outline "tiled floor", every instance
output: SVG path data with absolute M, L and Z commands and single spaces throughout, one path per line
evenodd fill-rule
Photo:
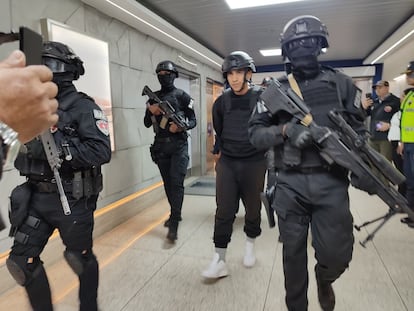
M 213 253 L 212 235 L 215 206 L 215 197 L 186 195 L 183 210 L 184 219 L 179 228 L 179 238 L 175 246 L 165 242 L 166 229 L 162 224 L 168 213 L 167 201 L 163 200 L 118 227 L 95 240 L 95 250 L 100 263 L 99 305 L 102 311 L 164 311 L 232 311 L 285 310 L 281 251 L 282 245 L 277 242 L 277 230 L 269 229 L 263 212 L 263 232 L 256 244 L 257 265 L 247 270 L 242 264 L 245 237 L 243 231 L 243 213 L 241 212 L 235 221 L 232 241 L 228 249 L 227 262 L 231 275 L 215 282 L 206 282 L 199 274 L 209 264 Z M 354 255 L 349 269 L 334 285 L 337 298 L 337 311 L 401 311 L 414 310 L 414 231 L 401 224 L 399 214 L 389 221 L 365 249 L 355 242 Z M 53 292 L 56 311 L 77 311 L 77 279 L 63 260 L 47 270 Z M 351 189 L 352 208 L 356 225 L 383 214 L 388 210 L 379 199 Z M 17 287 L 0 296 L 0 310 L 30 311 L 23 288 Z M 309 246 L 310 287 L 309 292 L 309 311 L 320 310 L 316 295 L 316 286 L 312 268 L 314 264 L 313 251 Z M 355 231 L 356 241 L 364 239 L 368 232 L 364 229 L 360 232 Z

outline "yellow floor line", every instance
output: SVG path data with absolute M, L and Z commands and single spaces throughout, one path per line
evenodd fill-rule
M 169 215 L 169 212 L 164 214 L 161 218 L 155 221 L 148 226 L 144 229 L 137 233 L 138 234 L 121 246 L 118 250 L 113 253 L 110 257 L 101 261 L 98 257 L 99 263 L 99 270 L 103 269 L 106 266 L 112 262 L 116 259 L 132 245 L 132 244 L 166 220 Z M 59 296 L 55 298 L 53 303 L 55 304 L 59 302 L 65 298 L 71 291 L 76 289 L 79 285 L 79 281 L 75 281 L 70 284 Z
M 123 205 L 159 187 L 163 185 L 162 181 L 134 193 L 125 197 L 106 206 L 99 209 L 94 213 L 94 217 L 97 218 L 114 209 L 118 208 Z M 1 253 L 0 256 L 0 266 L 5 264 L 5 261 L 8 256 L 10 251 L 6 251 L 8 252 Z M 55 230 L 49 240 L 56 238 L 59 234 L 57 230 Z

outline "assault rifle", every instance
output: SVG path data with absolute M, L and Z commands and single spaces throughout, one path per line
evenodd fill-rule
M 305 126 L 309 129 L 312 135 L 314 143 L 318 148 L 322 157 L 329 165 L 336 164 L 347 169 L 357 178 L 361 180 L 369 181 L 370 186 L 370 193 L 375 194 L 387 204 L 389 211 L 383 216 L 355 227 L 359 232 L 360 228 L 377 221 L 382 220 L 382 222 L 369 234 L 365 240 L 359 243 L 364 247 L 368 241 L 373 239 L 376 233 L 391 217 L 397 213 L 406 213 L 410 218 L 414 220 L 414 212 L 409 207 L 407 201 L 391 184 L 396 185 L 405 181 L 405 177 L 391 165 L 389 161 L 369 146 L 364 138 L 353 130 L 352 128 L 337 111 L 329 111 L 329 117 L 336 127 L 334 131 L 329 128 L 317 125 L 313 120 L 309 109 L 300 97 L 290 88 L 285 87 L 277 80 L 273 80 L 261 95 L 261 98 L 272 115 L 281 110 L 285 111 L 301 122 Z M 373 171 L 371 166 L 375 167 L 389 183 L 383 182 Z
M 142 96 L 146 95 L 149 97 L 150 101 L 157 103 L 162 111 L 166 119 L 170 119 L 173 122 L 181 129 L 185 130 L 189 126 L 188 122 L 184 116 L 177 113 L 172 105 L 167 101 L 161 101 L 157 95 L 146 85 L 143 89 L 141 94 Z

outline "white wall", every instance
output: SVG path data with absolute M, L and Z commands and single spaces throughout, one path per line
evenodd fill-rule
M 159 85 L 154 71 L 158 62 L 168 59 L 199 77 L 199 82 L 191 87 L 191 93 L 200 103 L 201 110 L 197 112 L 200 137 L 206 137 L 206 117 L 203 113 L 206 99 L 206 79 L 221 80 L 220 68 L 187 55 L 185 51 L 166 45 L 162 39 L 149 36 L 116 19 L 110 17 L 79 0 L 1 0 L 0 5 L 0 12 L 4 12 L 0 21 L 0 31 L 18 30 L 19 26 L 26 26 L 41 33 L 40 19 L 48 18 L 67 25 L 75 30 L 108 43 L 109 49 L 111 88 L 116 149 L 113 153 L 111 162 L 103 166 L 104 182 L 104 189 L 101 193 L 98 202 L 99 208 L 155 183 L 161 180 L 158 169 L 151 160 L 148 149 L 153 140 L 153 131 L 144 127 L 143 122 L 146 99 L 140 95 L 143 86 L 147 84 L 153 89 L 158 89 Z M 8 197 L 12 188 L 23 181 L 15 169 L 5 171 L 0 187 L 0 213 L 7 220 Z M 12 240 L 6 237 L 9 230 L 2 230 L 0 234 L 0 253 L 8 249 Z M 0 46 L 0 58 L 4 58 L 11 50 L 18 47 L 17 43 Z M 197 157 L 206 157 L 205 144 L 197 144 Z M 185 63 L 179 56 L 184 57 L 196 66 Z M 200 159 L 192 162 L 200 166 Z

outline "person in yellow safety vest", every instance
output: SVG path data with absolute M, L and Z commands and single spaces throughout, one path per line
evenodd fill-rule
M 401 104 L 401 119 L 400 123 L 401 133 L 401 138 L 400 151 L 403 155 L 404 174 L 406 178 L 407 189 L 406 193 L 406 197 L 409 207 L 414 210 L 414 91 L 410 91 L 405 97 Z M 406 74 L 407 85 L 414 86 L 414 61 L 411 61 L 408 65 L 406 70 L 402 73 Z M 414 220 L 408 217 L 401 218 L 401 222 L 405 223 L 411 227 L 414 227 Z

